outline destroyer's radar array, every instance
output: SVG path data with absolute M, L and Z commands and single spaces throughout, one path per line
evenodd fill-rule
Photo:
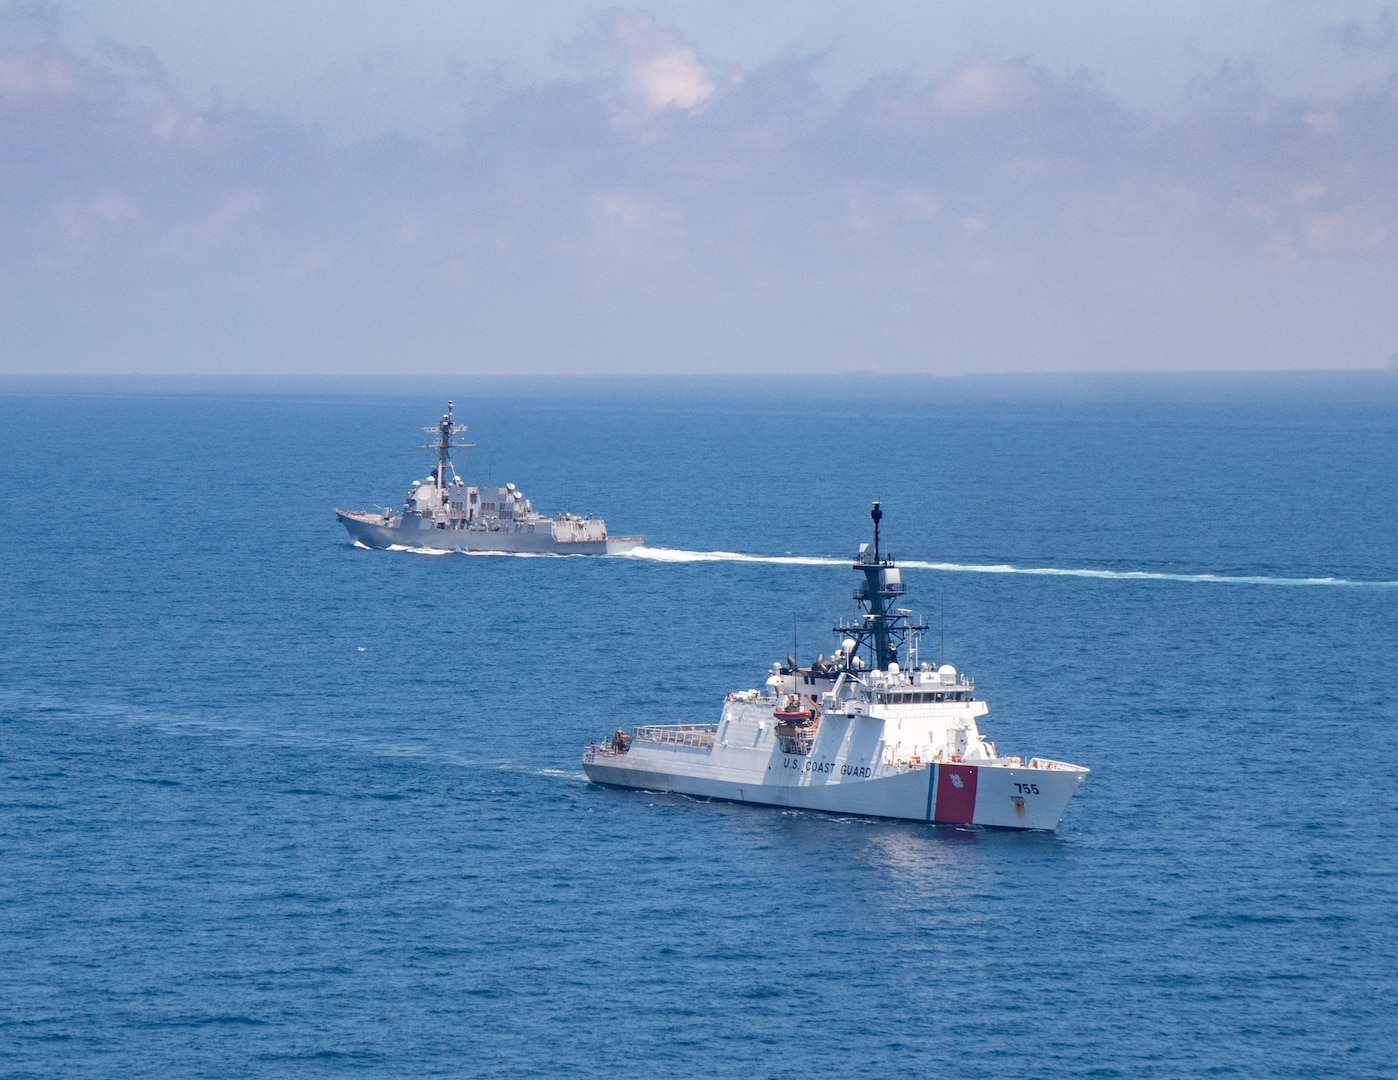
M 454 476 L 455 471 L 451 464 L 450 455 L 452 450 L 473 448 L 475 443 L 453 442 L 455 436 L 467 430 L 467 424 L 455 424 L 453 416 L 454 403 L 449 399 L 447 411 L 437 425 L 423 428 L 424 432 L 438 436 L 434 442 L 420 445 L 421 449 L 436 451 L 438 458 L 438 465 L 436 471 L 436 481 L 438 488 L 445 488 L 447 469 L 451 468 Z

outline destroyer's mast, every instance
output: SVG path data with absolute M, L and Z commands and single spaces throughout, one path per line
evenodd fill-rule
M 467 425 L 454 423 L 453 414 L 453 402 L 449 400 L 447 410 L 438 425 L 423 428 L 424 432 L 437 435 L 434 443 L 422 444 L 420 448 L 435 451 L 439 457 L 436 469 L 436 485 L 440 493 L 444 491 L 446 484 L 445 478 L 447 469 L 451 467 L 454 475 L 455 471 L 450 462 L 450 452 L 454 449 L 464 449 L 474 447 L 474 443 L 461 443 L 453 442 L 453 437 L 467 430 Z M 441 498 L 445 503 L 445 494 Z
M 873 668 L 887 671 L 890 663 L 898 661 L 898 653 L 911 634 L 919 634 L 929 629 L 924 622 L 913 623 L 905 609 L 890 609 L 891 600 L 904 594 L 900 571 L 896 568 L 893 557 L 880 553 L 880 525 L 882 514 L 880 503 L 875 501 L 870 515 L 874 525 L 874 540 L 872 552 L 867 544 L 862 545 L 852 568 L 865 576 L 853 595 L 862 610 L 862 618 L 858 622 L 836 624 L 834 633 L 854 639 L 855 645 L 844 662 L 849 666 L 859 648 L 867 646 L 871 650 Z

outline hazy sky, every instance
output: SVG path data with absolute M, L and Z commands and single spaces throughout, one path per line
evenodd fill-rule
M 216 6 L 161 0 L 0 3 L 0 372 L 259 373 L 1049 371 L 1384 367 L 1398 354 L 1398 23 L 1393 4 L 1362 2 L 865 2 L 672 2 L 620 8 L 561 2 L 242 3 Z

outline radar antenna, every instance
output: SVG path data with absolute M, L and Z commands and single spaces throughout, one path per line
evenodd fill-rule
M 910 635 L 915 637 L 929 629 L 925 623 L 912 621 L 906 609 L 891 609 L 891 601 L 904 594 L 900 572 L 896 567 L 893 557 L 880 552 L 880 523 L 883 516 L 880 503 L 875 501 L 870 515 L 874 525 L 873 551 L 863 544 L 852 567 L 865 576 L 853 595 L 861 607 L 862 618 L 855 622 L 841 622 L 834 627 L 835 634 L 854 639 L 855 647 L 844 660 L 848 667 L 861 647 L 867 647 L 872 651 L 872 668 L 886 670 L 891 662 L 897 662 L 900 650 L 907 642 Z
M 455 470 L 451 463 L 450 454 L 451 450 L 473 448 L 475 443 L 453 442 L 454 437 L 467 430 L 467 424 L 455 424 L 453 416 L 454 403 L 449 399 L 447 411 L 437 425 L 422 428 L 425 432 L 436 435 L 436 439 L 433 443 L 422 444 L 420 448 L 435 451 L 438 457 L 438 463 L 435 471 L 437 488 L 440 492 L 445 488 L 447 470 L 450 469 L 455 477 Z

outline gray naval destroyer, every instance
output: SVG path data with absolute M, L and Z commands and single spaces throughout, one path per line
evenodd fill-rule
M 400 512 L 335 509 L 335 515 L 356 542 L 371 548 L 401 548 L 449 551 L 551 554 L 614 554 L 634 549 L 644 543 L 643 535 L 609 537 L 603 518 L 561 512 L 550 517 L 537 512 L 513 482 L 497 488 L 466 485 L 451 462 L 451 451 L 475 446 L 454 440 L 468 428 L 454 421 L 452 401 L 437 425 L 422 429 L 436 437 L 421 448 L 436 452 L 437 464 L 425 479 L 413 481 Z
M 822 654 L 809 666 L 773 664 L 763 688 L 729 693 L 717 724 L 651 724 L 624 730 L 585 748 L 582 763 L 587 777 L 600 784 L 767 805 L 925 822 L 1055 830 L 1088 768 L 1044 757 L 1001 756 L 976 724 L 988 707 L 976 697 L 974 682 L 951 665 L 919 662 L 918 643 L 927 626 L 893 605 L 905 592 L 894 558 L 880 551 L 881 506 L 873 503 L 873 545 L 863 544 L 853 564 L 861 579 L 855 594 L 860 616 L 833 629 L 842 642 L 828 662 Z

